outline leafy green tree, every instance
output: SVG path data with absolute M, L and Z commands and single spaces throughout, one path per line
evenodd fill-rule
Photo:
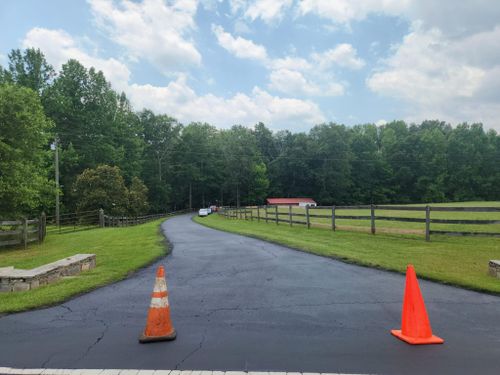
M 128 201 L 129 206 L 128 209 L 128 213 L 133 216 L 137 216 L 146 214 L 149 210 L 148 195 L 148 189 L 141 180 L 137 177 L 133 177 L 129 188 Z
M 30 89 L 11 85 L 0 85 L 0 216 L 8 218 L 30 213 L 48 204 L 46 198 L 55 190 L 48 178 L 47 157 L 47 147 L 52 127 L 52 123 L 45 115 L 38 95 Z
M 352 186 L 351 173 L 351 164 L 352 154 L 349 146 L 351 134 L 345 126 L 331 123 L 317 126 L 313 128 L 310 132 L 311 151 L 313 163 L 313 169 L 315 173 L 313 183 L 316 190 L 317 197 L 322 204 L 345 203 L 349 202 L 350 196 L 350 190 Z
M 237 206 L 249 204 L 262 203 L 262 201 L 256 201 L 256 199 L 261 199 L 266 195 L 268 183 L 266 173 L 266 169 L 262 167 L 263 160 L 262 156 L 257 146 L 256 140 L 251 130 L 243 126 L 238 125 L 222 132 L 223 142 L 222 140 L 221 155 L 223 158 L 223 168 L 226 174 L 227 185 L 230 190 L 228 196 L 230 201 Z M 258 187 L 258 191 L 253 191 L 254 187 Z
M 53 68 L 46 60 L 40 49 L 29 48 L 23 51 L 18 49 L 12 50 L 8 56 L 9 58 L 9 69 L 7 74 L 7 78 L 14 83 L 31 89 L 40 94 L 48 87 L 55 76 L 55 72 Z
M 73 186 L 73 195 L 78 198 L 76 208 L 77 212 L 82 212 L 101 209 L 104 209 L 106 214 L 115 215 L 125 215 L 129 206 L 128 199 L 128 192 L 119 168 L 106 165 L 101 165 L 94 169 L 85 169 L 82 173 L 78 175 Z
M 174 170 L 174 151 L 179 142 L 179 135 L 182 127 L 174 118 L 164 115 L 155 115 L 151 110 L 143 110 L 138 117 L 143 130 L 144 150 L 143 152 L 144 158 L 142 173 L 143 179 L 148 187 L 149 191 L 149 198 L 152 210 L 156 212 L 166 210 L 169 206 L 171 202 L 172 182 Z
M 76 200 L 70 189 L 74 182 L 78 173 L 87 168 L 94 168 L 101 164 L 114 165 L 119 166 L 128 182 L 132 177 L 141 175 L 142 169 L 142 155 L 144 143 L 140 121 L 131 108 L 125 95 L 116 93 L 105 79 L 104 75 L 93 68 L 87 69 L 76 60 L 71 60 L 66 63 L 52 85 L 44 92 L 43 99 L 46 112 L 53 120 L 56 126 L 55 132 L 58 138 L 62 156 L 60 165 L 61 177 L 65 182 L 62 187 L 64 204 L 71 210 L 76 208 Z M 73 152 L 65 153 L 71 145 L 77 155 L 78 163 L 75 167 Z M 72 155 L 71 159 L 67 160 L 64 155 Z
M 176 192 L 175 197 L 176 201 L 182 202 L 188 207 L 194 207 L 207 206 L 210 200 L 213 200 L 209 198 L 217 193 L 212 191 L 213 175 L 216 156 L 215 154 L 216 150 L 213 146 L 217 133 L 217 129 L 209 124 L 203 123 L 191 123 L 183 128 L 180 137 L 179 143 L 174 153 L 175 175 L 174 191 Z

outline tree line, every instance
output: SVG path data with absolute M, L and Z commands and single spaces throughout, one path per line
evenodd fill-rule
M 409 203 L 500 199 L 500 136 L 493 130 L 486 131 L 481 124 L 460 124 L 455 127 L 441 121 L 425 121 L 417 125 L 395 120 L 382 126 L 363 124 L 350 127 L 333 123 L 318 124 L 306 132 L 272 131 L 261 122 L 250 128 L 236 124 L 229 129 L 219 129 L 210 124 L 198 122 L 183 124 L 167 114 L 156 114 L 147 108 L 138 112 L 132 108 L 125 94 L 116 92 L 100 71 L 86 68 L 76 60 L 69 60 L 57 73 L 39 50 L 27 49 L 11 51 L 7 68 L 0 67 L 0 216 L 18 215 L 54 210 L 54 149 L 57 143 L 61 181 L 60 192 L 63 212 L 104 207 L 118 214 L 154 212 L 213 204 L 222 205 L 262 204 L 268 196 L 291 197 L 311 197 L 321 204 Z

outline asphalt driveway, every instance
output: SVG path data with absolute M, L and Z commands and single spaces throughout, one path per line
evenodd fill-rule
M 412 347 L 390 336 L 390 329 L 399 328 L 404 276 L 356 266 L 292 250 L 258 240 L 212 230 L 192 222 L 190 216 L 184 215 L 165 222 L 162 227 L 174 247 L 171 255 L 128 279 L 74 299 L 58 307 L 0 317 L 0 366 L 68 368 L 127 368 L 328 372 L 396 374 L 500 374 L 500 298 L 424 281 L 420 283 L 435 334 L 445 338 L 445 345 Z M 157 264 L 166 266 L 172 316 L 178 335 L 177 341 L 142 345 L 136 341 L 144 326 Z

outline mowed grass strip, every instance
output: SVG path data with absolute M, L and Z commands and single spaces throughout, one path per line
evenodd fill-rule
M 166 219 L 160 219 L 142 225 L 118 228 L 99 228 L 78 232 L 48 235 L 43 244 L 29 246 L 27 250 L 21 249 L 0 249 L 0 267 L 12 266 L 23 269 L 29 269 L 49 263 L 79 253 L 96 253 L 97 268 L 83 272 L 78 276 L 62 279 L 54 283 L 26 292 L 0 293 L 0 313 L 9 313 L 47 306 L 62 302 L 73 296 L 89 291 L 101 286 L 126 278 L 129 273 L 147 265 L 167 253 L 167 245 L 164 237 L 160 232 L 159 225 Z
M 339 259 L 343 261 L 402 273 L 406 271 L 406 266 L 411 263 L 415 266 L 418 276 L 433 280 L 466 288 L 498 294 L 500 290 L 500 279 L 488 276 L 488 260 L 493 259 L 500 259 L 500 238 L 460 238 L 434 235 L 431 242 L 427 242 L 419 235 L 383 234 L 372 235 L 367 233 L 344 231 L 333 231 L 326 229 L 314 228 L 308 229 L 300 225 L 290 227 L 285 222 L 280 224 L 230 219 L 215 215 L 204 218 L 196 217 L 195 222 L 217 229 L 258 238 L 282 244 L 294 248 L 320 255 Z

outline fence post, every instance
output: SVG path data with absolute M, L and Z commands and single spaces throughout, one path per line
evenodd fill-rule
M 307 228 L 310 229 L 310 222 L 309 209 L 309 205 L 306 205 L 306 218 Z
M 371 233 L 374 234 L 375 234 L 375 209 L 373 203 L 371 206 Z
M 265 205 L 265 222 L 268 223 L 268 207 L 269 206 Z
M 250 219 L 252 222 L 254 218 L 253 211 L 254 213 L 253 208 L 253 207 L 251 207 L 250 212 Z
M 293 206 L 289 205 L 289 210 L 288 215 L 289 213 L 288 217 L 289 215 L 289 224 L 291 228 L 292 224 L 292 207 Z
M 259 223 L 260 221 L 260 207 L 258 204 L 257 209 L 257 219 Z
M 104 216 L 104 211 L 101 207 L 101 209 L 99 209 L 99 225 L 102 229 L 105 225 Z
M 244 219 L 247 220 L 247 209 L 245 206 L 244 211 Z
M 332 230 L 334 231 L 336 230 L 335 215 L 335 205 L 333 205 L 332 208 Z
M 426 228 L 425 233 L 426 241 L 430 241 L 430 206 L 427 205 L 426 208 Z
M 45 212 L 41 212 L 43 213 L 40 215 L 38 226 L 38 231 L 39 243 L 43 242 L 45 237 L 46 231 L 46 216 Z
M 28 248 L 27 247 L 28 235 L 28 228 L 27 219 L 25 218 L 23 218 L 22 223 L 23 227 L 22 232 L 22 242 L 23 240 L 24 249 Z

